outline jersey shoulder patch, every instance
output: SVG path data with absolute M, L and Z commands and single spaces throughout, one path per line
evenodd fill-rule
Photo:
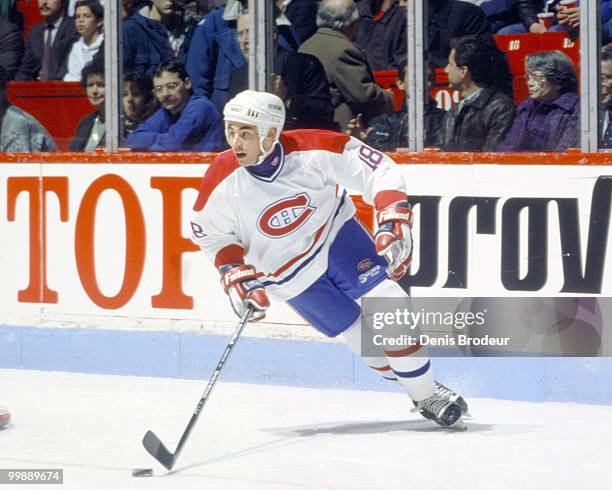
M 230 149 L 219 154 L 210 165 L 202 179 L 197 200 L 193 207 L 194 211 L 199 211 L 203 209 L 212 193 L 219 185 L 222 182 L 240 167 L 232 150 Z
M 280 140 L 283 146 L 286 155 L 296 151 L 321 150 L 340 154 L 343 153 L 345 146 L 351 138 L 347 135 L 329 130 L 309 129 L 300 129 L 281 133 Z

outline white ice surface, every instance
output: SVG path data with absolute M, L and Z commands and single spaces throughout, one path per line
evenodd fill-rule
M 505 489 L 604 490 L 612 488 L 612 407 L 570 404 L 513 402 L 485 399 L 469 399 L 472 415 L 466 432 L 448 432 L 409 411 L 411 404 L 402 394 L 343 390 L 322 390 L 227 383 L 219 382 L 179 460 L 175 472 L 168 474 L 143 448 L 140 441 L 147 429 L 151 429 L 173 450 L 201 394 L 205 381 L 196 381 L 7 370 L 0 370 L 0 402 L 12 412 L 13 422 L 0 433 L 0 468 L 64 468 L 64 485 L 19 485 L 12 488 L 105 489 L 239 489 L 258 490 L 325 489 L 492 490 Z M 154 478 L 132 478 L 131 468 L 154 468 Z

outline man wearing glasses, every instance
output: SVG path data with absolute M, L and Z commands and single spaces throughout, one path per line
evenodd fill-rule
M 126 145 L 133 150 L 148 151 L 216 151 L 221 150 L 223 126 L 221 118 L 216 108 L 206 97 L 193 95 L 191 82 L 183 65 L 175 59 L 159 65 L 153 77 L 153 91 L 160 104 L 161 108 L 129 135 Z

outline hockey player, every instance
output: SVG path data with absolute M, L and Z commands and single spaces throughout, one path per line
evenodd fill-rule
M 361 298 L 372 297 L 407 298 L 406 292 L 395 282 L 406 273 L 411 261 L 412 244 L 411 233 L 412 215 L 401 171 L 389 157 L 346 135 L 325 130 L 298 130 L 281 133 L 285 117 L 284 103 L 275 95 L 247 90 L 230 100 L 224 108 L 225 134 L 231 149 L 217 156 L 204 176 L 191 220 L 192 238 L 219 270 L 222 284 L 235 312 L 241 317 L 249 304 L 255 309 L 251 320 L 262 320 L 271 300 L 285 301 L 315 328 L 331 338 L 341 334 L 352 351 L 361 356 Z M 446 427 L 462 426 L 461 418 L 468 408 L 463 398 L 435 381 L 430 364 L 420 345 L 380 349 L 379 356 L 363 358 L 367 364 L 388 379 L 398 380 L 415 404 L 414 410 Z M 355 208 L 344 187 L 361 192 L 365 201 L 375 206 L 379 228 L 374 239 L 355 218 Z

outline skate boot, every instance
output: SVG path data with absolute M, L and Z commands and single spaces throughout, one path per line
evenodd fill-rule
M 424 417 L 432 420 L 443 427 L 459 429 L 464 429 L 466 428 L 460 418 L 467 412 L 468 408 L 467 404 L 463 398 L 451 390 L 436 382 L 436 390 L 434 394 L 428 398 L 414 403 L 416 407 L 412 410 L 421 413 Z
M 467 415 L 469 416 L 468 412 L 469 408 L 467 403 L 462 396 L 438 382 L 436 380 L 436 394 L 442 396 L 446 396 L 449 400 L 457 403 L 461 408 L 463 416 Z

